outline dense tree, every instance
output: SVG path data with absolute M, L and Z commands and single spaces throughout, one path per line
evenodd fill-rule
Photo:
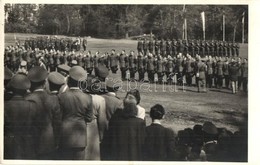
M 223 15 L 225 15 L 225 40 L 230 41 L 241 41 L 242 27 L 242 15 L 245 11 L 245 36 L 247 39 L 248 29 L 248 5 L 185 5 L 185 12 L 183 5 L 56 5 L 52 4 L 44 5 L 22 4 L 14 4 L 16 5 L 5 4 L 5 13 L 8 14 L 5 31 L 8 32 L 29 32 L 45 34 L 53 34 L 90 36 L 104 38 L 126 38 L 139 35 L 152 33 L 159 37 L 181 39 L 183 36 L 183 30 L 184 16 L 187 21 L 187 39 L 203 39 L 202 23 L 200 14 L 203 10 L 205 13 L 206 25 L 206 40 L 223 40 Z

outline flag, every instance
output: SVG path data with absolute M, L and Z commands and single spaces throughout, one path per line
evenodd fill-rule
M 244 24 L 245 14 L 245 12 L 243 12 L 242 17 L 242 24 Z
M 203 31 L 205 31 L 205 12 L 203 12 L 205 11 L 201 12 L 201 16 L 202 22 Z

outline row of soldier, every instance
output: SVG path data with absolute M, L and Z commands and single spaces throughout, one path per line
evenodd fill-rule
M 137 48 L 138 52 L 141 52 L 146 55 L 150 53 L 160 54 L 165 57 L 165 56 L 170 55 L 175 56 L 180 53 L 185 54 L 190 54 L 193 58 L 197 54 L 201 55 L 202 57 L 211 55 L 212 56 L 218 56 L 225 57 L 225 56 L 232 57 L 239 56 L 239 51 L 240 47 L 238 43 L 234 43 L 223 41 L 218 41 L 214 40 L 210 41 L 192 40 L 174 40 L 176 39 L 170 40 L 171 39 L 163 40 L 165 39 L 157 40 L 159 39 L 151 40 L 153 39 L 147 40 L 146 38 L 144 39 L 138 39 Z
M 78 37 L 74 39 L 72 38 L 67 37 L 65 38 L 59 38 L 56 36 L 52 37 L 48 36 L 41 36 L 34 38 L 35 37 L 27 38 L 25 39 L 24 44 L 23 44 L 26 50 L 30 49 L 35 50 L 37 47 L 39 50 L 43 50 L 47 49 L 49 52 L 52 48 L 53 49 L 61 51 L 71 51 L 73 50 L 80 51 L 82 47 L 85 51 L 87 47 L 87 39 L 85 38 Z M 20 45 L 19 41 L 18 44 L 19 45 Z
M 72 66 L 78 65 L 82 67 L 90 74 L 100 66 L 98 65 L 104 65 L 115 74 L 120 68 L 121 74 L 121 78 L 123 81 L 127 79 L 134 80 L 136 79 L 136 73 L 138 73 L 138 81 L 144 81 L 146 72 L 148 76 L 148 81 L 152 83 L 156 81 L 155 76 L 157 74 L 157 80 L 160 84 L 166 81 L 166 83 L 171 83 L 176 74 L 177 85 L 183 85 L 184 76 L 188 86 L 193 85 L 192 80 L 195 75 L 196 63 L 196 58 L 195 58 L 188 54 L 184 55 L 180 53 L 175 57 L 167 56 L 169 57 L 163 57 L 160 55 L 154 55 L 150 53 L 148 55 L 144 55 L 140 51 L 137 56 L 134 51 L 130 51 L 129 56 L 123 49 L 119 55 L 113 48 L 110 55 L 108 53 L 101 55 L 97 51 L 93 56 L 89 50 L 86 54 L 71 52 L 63 52 L 52 50 L 49 53 L 47 50 L 43 51 L 38 50 L 34 51 L 26 51 L 22 49 L 7 48 L 5 55 L 5 65 L 13 71 L 17 71 L 21 62 L 26 60 L 28 69 L 36 65 L 43 65 L 47 70 L 56 71 L 58 65 L 66 64 L 71 67 Z M 213 82 L 216 87 L 221 88 L 223 85 L 223 78 L 225 78 L 225 83 L 226 87 L 229 87 L 229 78 L 230 76 L 228 67 L 232 58 L 229 57 L 207 56 L 201 60 L 207 65 L 207 70 L 205 70 L 206 76 L 206 83 L 209 88 L 213 87 Z M 247 61 L 245 58 L 243 64 L 241 57 L 236 58 L 238 65 L 238 77 L 247 77 Z M 242 83 L 242 78 L 239 78 L 238 85 L 240 87 Z M 130 76 L 127 75 L 128 72 Z

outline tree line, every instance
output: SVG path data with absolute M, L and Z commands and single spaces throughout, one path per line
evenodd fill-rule
M 169 38 L 182 39 L 183 35 L 183 22 L 185 17 L 187 20 L 187 39 L 203 39 L 202 21 L 200 13 L 205 11 L 205 18 L 206 40 L 223 40 L 223 30 L 225 30 L 225 41 L 232 41 L 241 42 L 242 32 L 243 12 L 244 14 L 244 28 L 245 40 L 247 43 L 248 33 L 248 5 L 185 5 L 185 10 L 183 5 L 66 5 L 42 4 L 38 5 L 32 4 L 5 4 L 5 32 L 33 33 L 42 34 L 78 36 L 88 36 L 100 38 L 125 38 L 147 34 L 153 34 L 160 37 Z M 225 15 L 225 29 L 223 29 L 223 15 Z

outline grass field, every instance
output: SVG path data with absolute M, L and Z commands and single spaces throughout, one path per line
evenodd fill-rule
M 211 89 L 206 93 L 197 93 L 197 87 L 185 87 L 185 91 L 181 86 L 172 87 L 155 84 L 150 85 L 150 88 L 147 83 L 145 86 L 138 83 L 130 83 L 124 82 L 122 88 L 118 93 L 119 98 L 124 98 L 126 89 L 137 87 L 141 92 L 141 104 L 146 110 L 147 119 L 145 123 L 150 124 L 149 111 L 154 104 L 159 103 L 165 107 L 166 111 L 165 119 L 163 120 L 163 124 L 175 130 L 176 132 L 181 129 L 188 127 L 192 128 L 196 124 L 202 124 L 206 121 L 212 121 L 218 127 L 225 127 L 234 132 L 234 131 L 238 130 L 241 125 L 248 122 L 246 117 L 248 112 L 248 98 L 247 94 L 240 92 L 235 95 L 231 94 L 231 90 L 225 89 Z M 92 52 L 99 51 L 102 53 L 109 52 L 114 49 L 119 52 L 124 49 L 127 53 L 131 50 L 136 50 L 137 41 L 131 40 L 98 39 L 90 38 L 88 40 L 88 50 L 91 50 Z M 15 44 L 14 36 L 23 42 L 26 37 L 37 36 L 33 34 L 9 34 L 5 34 L 5 46 Z M 241 57 L 248 57 L 248 44 L 240 44 L 240 53 Z M 120 75 L 120 71 L 117 72 L 118 78 Z M 147 88 L 151 89 L 147 90 Z

